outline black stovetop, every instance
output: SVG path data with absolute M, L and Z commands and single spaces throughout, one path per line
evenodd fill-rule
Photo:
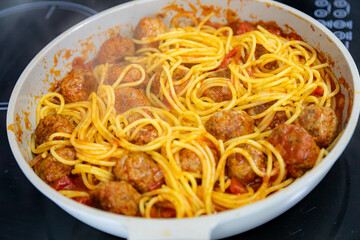
M 65 212 L 39 192 L 25 177 L 18 166 L 11 152 L 6 135 L 6 111 L 8 102 L 12 89 L 21 73 L 33 57 L 48 43 L 58 35 L 76 23 L 98 12 L 126 1 L 127 0 L 102 0 L 44 1 L 22 0 L 1 0 L 0 5 L 0 140 L 0 152 L 2 156 L 0 160 L 0 239 L 8 240 L 15 239 L 43 240 L 72 239 L 119 239 L 83 224 Z M 359 124 L 350 143 L 329 173 L 317 187 L 298 204 L 277 218 L 257 228 L 228 239 L 236 239 L 249 240 L 265 238 L 283 240 L 310 239 L 343 240 L 360 239 L 360 188 L 357 184 L 360 180 L 360 124 Z M 360 65 L 360 0 L 295 0 L 289 1 L 282 1 L 316 18 L 335 33 L 350 51 L 358 66 Z

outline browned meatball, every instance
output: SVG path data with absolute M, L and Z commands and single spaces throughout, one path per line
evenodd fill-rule
M 246 109 L 246 112 L 251 116 L 253 116 L 261 113 L 268 109 L 273 103 L 274 102 L 269 102 L 271 103 L 268 103 L 257 105 L 253 107 Z M 261 119 L 256 119 L 255 121 L 255 125 L 258 125 L 261 121 Z
M 221 86 L 215 86 L 217 87 L 212 87 L 205 90 L 203 94 L 204 97 L 207 97 L 213 100 L 215 101 L 213 102 L 218 102 L 227 101 L 232 99 L 232 93 L 229 87 Z
M 122 59 L 127 56 L 133 56 L 135 53 L 135 46 L 131 39 L 127 37 L 116 36 L 107 40 L 101 45 L 97 58 L 97 62 L 98 64 L 109 63 L 114 63 L 121 60 Z
M 182 149 L 179 154 L 180 165 L 182 170 L 185 171 L 197 173 L 202 173 L 202 164 L 200 158 L 192 151 L 188 149 Z
M 144 94 L 140 89 L 137 89 L 129 87 L 120 87 L 122 88 L 117 88 L 115 91 L 115 107 L 117 114 L 122 113 L 128 110 L 133 108 L 138 107 L 150 106 L 150 103 Z
M 174 83 L 184 78 L 190 70 L 186 67 L 182 65 L 179 66 L 179 67 L 175 69 L 172 76 L 173 80 Z M 189 81 L 190 80 L 186 80 L 186 81 L 180 84 L 178 84 L 174 85 L 174 89 L 176 94 L 179 94 L 187 85 Z
M 239 153 L 235 153 L 230 155 L 227 160 L 227 172 L 229 177 L 231 178 L 235 177 L 239 182 L 245 186 L 247 186 L 253 183 L 260 178 L 256 174 L 251 167 L 247 159 L 243 155 Z M 256 148 L 247 144 L 245 144 L 240 146 L 250 154 L 253 160 L 260 171 L 265 171 L 266 167 L 266 163 L 264 154 Z
M 155 37 L 162 33 L 164 33 L 168 31 L 167 27 L 166 26 L 163 21 L 154 17 L 145 17 L 140 20 L 135 29 L 133 37 L 136 39 L 140 40 L 145 37 Z M 146 44 L 143 44 L 139 46 L 140 48 L 151 47 L 157 48 L 159 44 L 158 40 L 155 42 L 150 43 Z
M 189 68 L 186 67 L 182 65 L 181 65 L 173 71 L 172 79 L 174 83 L 184 78 L 189 71 Z M 152 90 L 155 95 L 159 94 L 161 86 L 160 85 L 160 77 L 161 71 L 158 71 L 156 74 L 155 78 L 153 81 L 152 86 Z M 179 94 L 187 85 L 189 81 L 190 80 L 186 80 L 186 81 L 180 84 L 174 84 L 174 90 L 176 94 Z
M 150 124 L 143 126 L 134 137 L 131 141 L 131 143 L 138 145 L 144 145 L 150 142 L 156 138 L 158 137 L 158 132 L 154 126 Z M 144 117 L 140 114 L 136 113 L 131 115 L 130 115 L 127 120 L 128 120 L 129 124 L 135 121 L 143 118 Z M 135 128 L 131 130 L 133 131 L 136 129 Z
M 258 59 L 263 55 L 269 53 L 269 51 L 264 47 L 262 47 L 264 46 L 260 44 L 256 44 L 255 53 L 255 55 L 254 53 L 256 59 Z
M 208 121 L 206 122 L 205 127 L 207 131 L 218 139 L 225 141 L 229 140 L 229 139 L 252 133 L 254 129 L 254 121 L 248 114 L 243 111 L 239 110 L 227 110 L 225 111 L 218 112 L 212 115 Z
M 192 172 L 200 174 L 202 173 L 202 164 L 200 158 L 192 151 L 188 149 L 182 149 L 179 153 L 179 157 L 181 169 L 184 171 Z M 218 153 L 215 147 L 211 142 L 206 142 L 205 144 L 209 146 L 212 153 L 214 157 L 216 162 L 218 161 Z
M 52 134 L 57 132 L 70 134 L 72 133 L 74 129 L 74 125 L 65 117 L 61 115 L 55 114 L 56 115 L 52 115 L 46 116 L 40 120 L 35 130 L 35 140 L 36 144 L 41 144 L 47 141 Z M 59 137 L 56 137 L 55 140 L 59 140 Z
M 100 183 L 97 188 L 90 193 L 91 202 L 95 207 L 111 212 L 124 215 L 131 216 L 135 216 L 139 215 L 139 204 L 141 196 L 133 186 L 128 183 L 124 181 L 110 181 Z
M 88 99 L 89 95 L 97 89 L 97 81 L 92 71 L 84 70 L 86 69 L 77 68 L 72 70 L 62 79 L 61 84 L 60 94 L 64 96 L 67 102 L 76 102 L 86 100 Z
M 108 70 L 108 75 L 104 82 L 105 85 L 113 85 L 119 77 L 123 71 L 129 64 L 127 63 L 122 63 L 120 64 L 113 64 Z M 122 83 L 129 83 L 138 81 L 141 77 L 142 76 L 140 70 L 139 70 L 135 68 L 132 68 L 128 70 L 128 71 L 124 76 L 121 82 Z M 137 86 L 133 86 L 136 87 L 146 87 L 147 84 L 149 80 L 149 76 L 146 72 L 145 67 L 142 63 L 141 66 L 144 69 L 145 73 L 145 79 L 141 85 Z
M 161 187 L 164 182 L 164 176 L 162 171 L 157 164 L 150 156 L 143 152 L 126 152 L 117 162 L 113 169 L 113 173 L 117 179 L 126 181 L 130 183 L 142 193 L 144 193 Z
M 287 165 L 288 174 L 292 177 L 296 178 L 302 176 L 305 172 L 313 167 L 317 159 L 320 150 L 313 138 L 307 133 L 305 129 L 298 125 L 292 125 L 282 124 L 274 128 L 268 140 L 279 152 Z
M 271 52 L 269 52 L 269 51 L 264 48 L 266 47 L 262 47 L 264 46 L 260 44 L 256 44 L 255 53 L 255 55 L 254 53 L 256 59 L 258 59 L 263 55 Z M 272 70 L 276 69 L 277 67 L 278 69 L 278 63 L 276 61 L 272 61 L 268 63 L 265 66 L 265 68 Z
M 269 125 L 265 130 L 270 130 L 281 124 L 286 122 L 287 121 L 287 117 L 285 112 L 283 111 L 277 111 L 274 116 L 272 121 Z M 247 113 L 251 116 L 253 116 L 259 114 L 263 112 L 267 109 L 272 105 L 275 103 L 273 102 L 269 102 L 264 104 L 263 104 L 252 107 L 246 110 Z M 255 121 L 255 125 L 258 126 L 261 122 L 264 119 L 262 118 L 261 118 L 253 120 Z
M 158 137 L 158 132 L 155 127 L 154 127 L 151 125 L 147 125 L 143 127 L 140 130 L 131 141 L 133 144 L 140 145 L 144 145 L 149 143 Z
M 39 158 L 35 165 L 33 166 L 34 170 L 35 173 L 43 180 L 48 183 L 51 183 L 56 181 L 65 176 L 69 176 L 71 172 L 72 168 L 72 166 L 66 165 L 58 161 L 50 154 L 45 158 L 42 158 L 40 154 L 35 157 Z M 76 156 L 76 151 L 72 148 L 61 148 L 56 150 L 56 153 L 61 157 L 68 160 L 74 160 Z
M 314 105 L 311 105 L 304 108 L 298 119 L 298 123 L 312 136 L 320 148 L 329 146 L 332 141 L 333 141 L 337 134 L 338 128 L 338 121 L 335 112 L 330 108 L 323 107 Z
M 173 72 L 172 78 L 174 79 L 172 80 L 178 81 L 182 79 L 187 75 L 190 70 L 190 69 L 186 67 L 183 65 L 179 65 Z
M 152 80 L 151 91 L 156 95 L 158 95 L 160 92 L 161 87 L 160 84 L 160 79 L 161 71 L 157 71 L 153 74 L 155 75 L 153 82 Z

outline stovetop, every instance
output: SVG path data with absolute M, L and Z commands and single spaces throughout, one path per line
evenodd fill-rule
M 6 110 L 12 89 L 21 73 L 33 57 L 49 42 L 68 28 L 90 16 L 108 8 L 123 3 L 127 0 L 102 0 L 44 1 L 22 0 L 1 0 L 0 5 L 0 140 L 0 152 L 2 156 L 0 160 L 0 239 L 8 240 L 15 239 L 43 240 L 82 239 L 92 240 L 99 239 L 120 239 L 102 232 L 80 222 L 65 212 L 39 192 L 25 177 L 18 166 L 11 152 L 6 135 Z M 328 174 L 316 188 L 298 204 L 277 218 L 259 227 L 228 239 L 252 240 L 261 238 L 284 240 L 310 239 L 343 240 L 360 239 L 360 188 L 357 184 L 360 180 L 360 124 L 358 124 L 356 131 L 348 146 Z M 286 4 L 290 5 L 312 16 L 333 31 L 349 50 L 358 65 L 360 65 L 360 0 L 294 0 L 290 1 L 282 0 Z

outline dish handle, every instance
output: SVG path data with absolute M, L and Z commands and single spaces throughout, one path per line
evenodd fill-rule
M 191 221 L 179 219 L 175 220 L 171 220 L 159 219 L 158 225 L 154 220 L 151 223 L 144 221 L 135 225 L 133 221 L 133 223 L 127 224 L 128 234 L 128 240 L 154 239 L 161 240 L 170 240 L 185 239 L 210 240 L 211 236 L 211 232 L 215 225 L 215 224 L 210 222 L 209 219 L 200 219 L 203 221 Z

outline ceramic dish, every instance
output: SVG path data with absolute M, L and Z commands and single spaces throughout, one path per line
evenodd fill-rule
M 163 0 L 148 0 L 127 3 L 110 9 L 89 18 L 66 31 L 46 46 L 30 63 L 20 77 L 12 93 L 7 114 L 8 138 L 13 153 L 18 164 L 25 175 L 37 189 L 63 209 L 76 218 L 93 227 L 111 234 L 131 239 L 199 239 L 222 238 L 243 232 L 260 225 L 276 217 L 293 206 L 303 198 L 318 184 L 331 168 L 349 142 L 357 123 L 360 106 L 360 81 L 358 71 L 354 62 L 348 51 L 338 39 L 327 29 L 315 20 L 305 14 L 283 4 L 271 1 L 250 0 L 232 1 L 204 0 L 200 2 L 196 0 L 179 1 Z M 188 219 L 145 219 L 137 217 L 128 217 L 114 214 L 86 206 L 66 198 L 54 190 L 39 178 L 30 167 L 27 162 L 32 158 L 29 144 L 31 135 L 35 127 L 35 110 L 38 97 L 48 91 L 50 85 L 55 79 L 59 80 L 70 68 L 74 57 L 86 54 L 89 58 L 93 57 L 102 42 L 112 34 L 120 32 L 124 35 L 130 35 L 132 27 L 136 25 L 140 18 L 161 13 L 167 22 L 171 17 L 173 10 L 191 10 L 191 6 L 197 8 L 199 14 L 210 9 L 216 10 L 221 16 L 225 16 L 229 9 L 235 12 L 242 20 L 257 21 L 276 21 L 280 27 L 285 29 L 289 26 L 331 61 L 332 69 L 337 77 L 345 80 L 341 90 L 345 97 L 346 103 L 343 114 L 343 132 L 336 140 L 336 144 L 330 153 L 320 164 L 289 186 L 261 201 L 233 210 L 224 212 L 214 215 Z M 224 21 L 226 17 L 220 17 L 219 21 Z

